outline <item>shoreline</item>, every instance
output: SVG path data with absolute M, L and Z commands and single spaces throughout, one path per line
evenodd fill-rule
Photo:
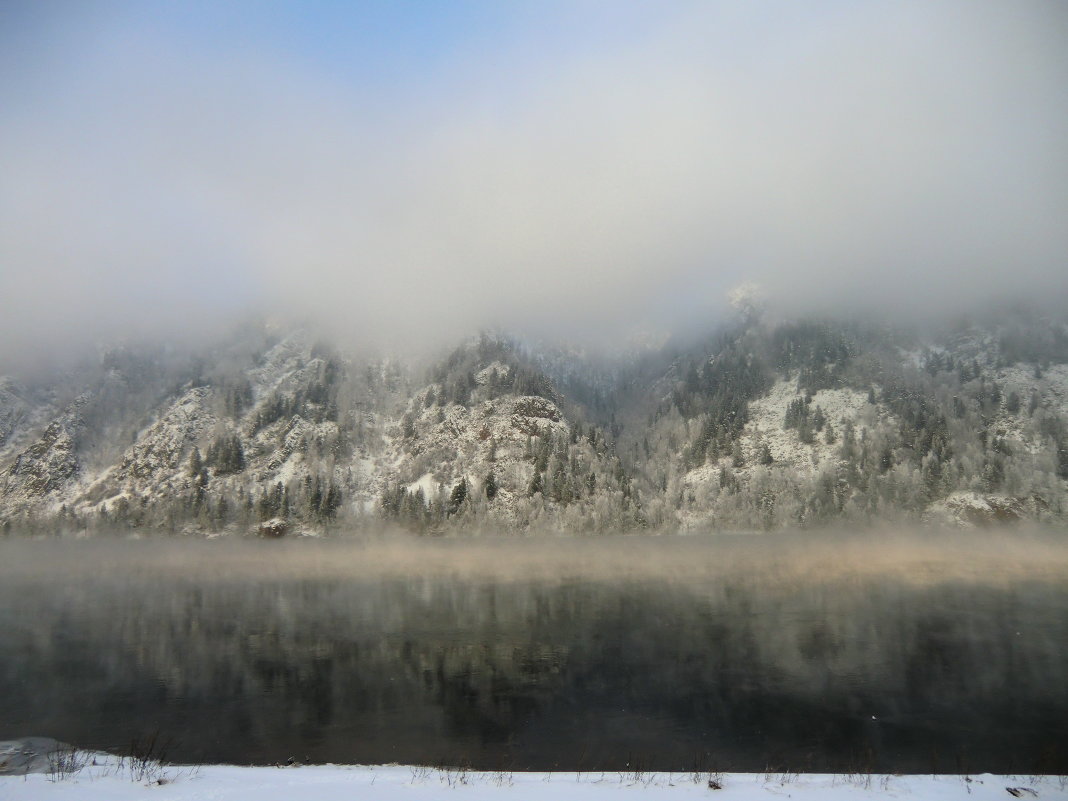
M 378 799 L 494 798 L 543 799 L 549 792 L 559 801 L 618 798 L 620 793 L 654 794 L 658 798 L 707 797 L 748 801 L 776 796 L 804 801 L 841 800 L 908 797 L 944 801 L 1022 798 L 1068 799 L 1068 776 L 1044 775 L 945 774 L 805 773 L 773 771 L 750 773 L 635 771 L 551 772 L 478 771 L 462 768 L 397 765 L 288 765 L 284 766 L 166 765 L 148 756 L 128 757 L 79 750 L 48 738 L 24 738 L 0 743 L 0 799 L 16 798 L 28 801 L 77 798 L 83 801 L 122 801 L 126 799 L 165 798 L 171 801 L 193 801 L 208 798 L 218 801 L 278 801 L 295 798 L 339 801 L 369 794 Z M 23 758 L 21 774 L 13 771 L 13 757 Z

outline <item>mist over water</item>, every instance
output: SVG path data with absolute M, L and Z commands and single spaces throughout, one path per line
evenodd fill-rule
M 577 770 L 646 768 L 762 770 L 767 767 L 816 770 L 1066 772 L 1068 726 L 1068 547 L 1052 535 L 1015 532 L 975 535 L 805 534 L 775 536 L 421 541 L 398 537 L 358 542 L 0 541 L 0 696 L 7 700 L 0 738 L 42 733 L 92 748 L 125 749 L 133 738 L 156 731 L 172 742 L 170 758 L 182 762 L 390 762 Z

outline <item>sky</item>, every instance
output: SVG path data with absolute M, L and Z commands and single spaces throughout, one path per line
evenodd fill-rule
M 434 346 L 483 327 L 600 343 L 717 321 L 731 287 L 756 281 L 771 305 L 788 312 L 870 309 L 902 315 L 943 315 L 997 299 L 1065 303 L 1068 291 L 1068 5 L 1055 2 L 586 2 L 123 2 L 3 0 L 0 4 L 0 366 L 107 339 L 196 336 L 252 313 L 315 320 L 353 341 Z

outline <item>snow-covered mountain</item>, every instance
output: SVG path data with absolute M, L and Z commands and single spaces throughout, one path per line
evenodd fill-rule
M 577 348 L 520 346 L 502 337 L 484 335 L 460 345 L 426 370 L 393 358 L 354 357 L 297 328 L 280 335 L 265 327 L 247 327 L 209 351 L 183 353 L 111 349 L 92 365 L 34 382 L 0 378 L 0 520 L 8 533 L 133 528 L 174 532 L 284 533 L 396 523 L 424 533 L 556 529 L 572 531 L 762 529 L 898 519 L 969 525 L 1012 520 L 1063 521 L 1068 497 L 1068 329 L 1063 322 L 1014 315 L 922 333 L 840 321 L 801 320 L 769 324 L 750 316 L 706 338 L 634 350 L 625 357 L 593 358 Z

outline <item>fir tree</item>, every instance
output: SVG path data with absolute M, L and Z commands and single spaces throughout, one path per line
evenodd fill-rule
M 893 451 L 889 443 L 886 443 L 880 451 L 879 464 L 879 469 L 881 473 L 885 473 L 890 470 L 894 462 Z
M 812 426 L 815 432 L 821 432 L 826 422 L 826 417 L 821 407 L 817 405 L 812 418 Z
M 528 487 L 528 495 L 532 497 L 538 493 L 543 493 L 543 485 L 542 474 L 536 470 L 535 471 Z
M 448 513 L 450 516 L 458 513 L 467 499 L 468 489 L 466 478 L 462 477 L 460 481 L 455 485 L 450 494 L 448 509 Z
M 745 461 L 742 449 L 739 442 L 735 442 L 732 451 L 732 464 L 735 469 L 745 468 Z
M 837 434 L 832 424 L 828 421 L 825 428 L 824 437 L 825 444 L 832 445 L 837 441 Z
M 190 457 L 189 466 L 189 475 L 192 479 L 198 477 L 203 467 L 203 461 L 199 449 L 194 447 Z
M 761 444 L 759 452 L 759 463 L 765 466 L 770 465 L 775 462 L 769 446 L 766 442 Z

